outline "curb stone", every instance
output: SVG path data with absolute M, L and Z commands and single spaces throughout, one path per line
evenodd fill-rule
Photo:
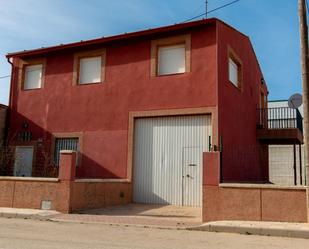
M 187 230 L 196 231 L 219 232 L 231 233 L 235 233 L 249 235 L 255 235 L 268 236 L 281 237 L 296 238 L 309 239 L 309 226 L 306 228 L 300 228 L 294 229 L 286 227 L 283 226 L 282 228 L 276 227 L 260 227 L 248 224 L 249 225 L 242 225 L 240 226 L 228 224 L 229 225 L 213 224 L 209 224 L 205 224 L 200 226 L 187 228 Z

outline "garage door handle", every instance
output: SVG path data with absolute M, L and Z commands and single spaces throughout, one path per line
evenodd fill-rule
M 194 166 L 198 166 L 195 164 L 191 164 L 187 165 L 193 167 Z

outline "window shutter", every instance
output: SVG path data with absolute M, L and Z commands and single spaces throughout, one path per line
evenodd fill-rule
M 23 88 L 26 90 L 31 89 L 36 89 L 41 88 L 42 80 L 42 71 L 43 65 L 41 64 L 37 64 L 39 65 L 30 65 L 25 67 L 25 75 L 24 84 Z
M 79 76 L 79 84 L 96 83 L 101 82 L 101 75 L 102 57 L 100 56 L 98 57 L 84 58 L 80 59 Z
M 239 87 L 238 82 L 239 82 L 238 75 L 238 66 L 230 57 L 229 60 L 229 79 L 235 86 Z
M 186 69 L 185 68 L 185 44 L 181 44 L 181 45 L 161 47 L 159 47 L 158 52 L 158 75 L 164 75 L 180 73 L 184 73 Z

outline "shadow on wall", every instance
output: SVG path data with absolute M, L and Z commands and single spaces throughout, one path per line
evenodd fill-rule
M 269 182 L 268 157 L 268 145 L 254 145 L 250 144 L 246 145 L 233 144 L 231 145 L 223 145 L 222 152 L 222 161 L 221 165 L 222 169 L 222 182 Z
M 53 151 L 54 150 L 52 142 L 53 140 L 53 136 L 51 132 L 39 126 L 26 117 L 14 111 L 10 111 L 11 125 L 8 129 L 8 136 L 7 140 L 0 150 L 0 175 L 10 176 L 14 176 L 14 164 L 17 158 L 15 152 L 16 146 L 33 146 L 34 151 L 32 169 L 32 177 L 58 177 L 58 167 L 55 163 Z M 79 153 L 79 158 L 80 162 L 76 170 L 76 175 L 82 175 L 87 178 L 88 169 L 93 178 L 94 172 L 98 174 L 99 178 L 120 178 L 101 164 L 93 160 L 83 153 Z M 18 166 L 22 168 L 22 165 Z

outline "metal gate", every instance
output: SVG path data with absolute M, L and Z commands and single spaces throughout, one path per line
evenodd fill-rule
M 135 202 L 140 203 L 172 204 L 176 205 L 197 206 L 201 206 L 202 202 L 202 155 L 203 151 L 208 151 L 209 138 L 211 135 L 211 115 L 195 115 L 193 116 L 180 116 L 168 117 L 146 118 L 140 118 L 135 121 L 134 140 L 133 188 L 133 198 Z

